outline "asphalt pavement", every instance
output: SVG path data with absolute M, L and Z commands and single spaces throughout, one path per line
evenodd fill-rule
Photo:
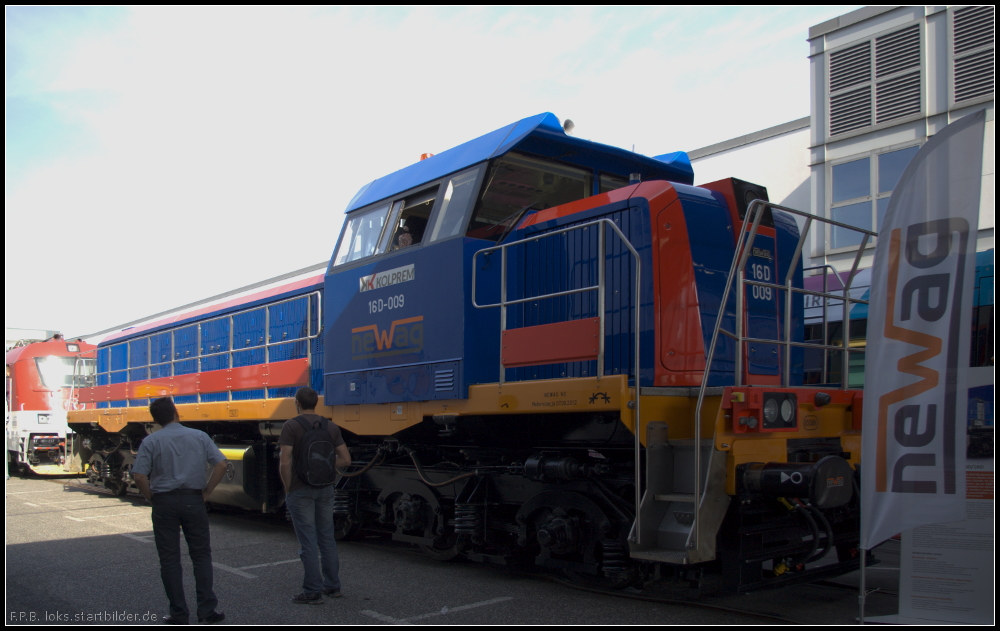
M 290 597 L 301 591 L 302 570 L 293 530 L 282 518 L 219 509 L 210 513 L 216 590 L 227 624 L 287 624 L 624 625 L 683 624 L 716 625 L 795 623 L 818 624 L 852 624 L 858 613 L 857 573 L 810 585 L 801 585 L 736 596 L 712 593 L 710 580 L 700 598 L 691 600 L 685 584 L 665 579 L 612 595 L 581 589 L 552 575 L 518 573 L 494 566 L 433 560 L 406 546 L 375 538 L 338 544 L 344 597 L 317 606 L 292 604 Z M 159 624 L 167 611 L 152 534 L 149 505 L 139 496 L 114 497 L 89 488 L 78 478 L 12 478 L 6 482 L 6 607 L 8 624 Z M 889 544 L 875 552 L 882 562 L 869 570 L 867 615 L 893 614 L 897 611 L 898 549 Z M 185 548 L 184 557 L 189 608 L 195 606 L 193 576 Z

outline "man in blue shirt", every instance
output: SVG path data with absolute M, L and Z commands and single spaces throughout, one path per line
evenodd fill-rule
M 213 574 L 208 517 L 205 502 L 226 472 L 226 458 L 205 432 L 181 426 L 174 402 L 167 397 L 154 400 L 149 409 L 153 420 L 163 428 L 145 438 L 140 445 L 132 471 L 136 483 L 143 496 L 152 503 L 152 517 L 154 537 L 161 568 L 161 577 L 169 602 L 170 614 L 163 619 L 166 624 L 188 624 L 189 614 L 183 588 L 180 541 L 179 535 L 182 528 L 193 565 L 196 584 L 198 622 L 211 625 L 225 619 L 224 613 L 215 611 L 218 601 L 213 590 Z M 206 485 L 206 463 L 214 467 Z

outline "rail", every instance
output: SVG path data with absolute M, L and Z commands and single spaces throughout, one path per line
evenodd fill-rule
M 868 305 L 868 301 L 850 297 L 850 290 L 869 239 L 876 237 L 878 233 L 758 199 L 752 201 L 747 210 L 746 221 L 741 228 L 713 331 L 697 400 L 694 419 L 695 437 L 694 464 L 694 518 L 690 537 L 687 545 L 689 549 L 698 547 L 702 487 L 701 472 L 701 412 L 719 334 L 723 334 L 737 341 L 734 366 L 734 386 L 743 385 L 743 348 L 745 343 L 760 342 L 783 346 L 781 369 L 782 387 L 790 387 L 791 347 L 820 348 L 824 350 L 824 382 L 826 375 L 826 353 L 830 350 L 842 351 L 841 389 L 847 390 L 850 352 L 864 352 L 849 346 L 849 314 L 852 303 Z M 791 286 L 804 246 L 814 221 L 860 233 L 862 238 L 846 281 L 841 281 L 842 295 L 830 292 L 824 277 L 824 291 L 818 292 Z M 805 218 L 783 285 L 744 278 L 745 268 L 762 219 L 766 211 L 773 209 Z M 772 288 L 777 292 L 784 292 L 784 335 L 775 340 L 752 338 L 744 335 L 744 309 L 745 289 L 748 285 Z M 795 293 L 822 297 L 824 304 L 824 335 L 823 344 L 792 341 L 792 298 Z M 843 306 L 842 335 L 842 346 L 827 345 L 826 332 L 826 310 L 830 299 L 841 301 Z M 739 287 L 736 293 L 736 330 L 732 332 L 723 329 L 723 320 L 735 278 Z M 751 224 L 750 230 L 744 229 L 747 223 Z
M 606 296 L 606 231 L 602 228 L 609 227 L 630 253 L 635 262 L 636 269 L 633 307 L 635 315 L 634 323 L 633 358 L 634 393 L 629 407 L 633 408 L 634 428 L 634 459 L 636 487 L 635 508 L 635 542 L 639 544 L 640 530 L 641 479 L 640 456 L 641 449 L 640 430 L 640 403 L 639 394 L 640 354 L 641 276 L 641 260 L 637 251 L 613 221 L 607 217 L 477 251 L 472 257 L 472 291 L 471 298 L 473 307 L 480 309 L 500 307 L 501 313 L 501 346 L 503 342 L 503 332 L 507 330 L 507 306 L 567 295 L 596 291 L 598 295 L 599 315 L 599 344 L 597 358 L 597 378 L 604 377 Z M 586 229 L 593 226 L 600 226 L 598 246 L 598 278 L 596 285 L 514 300 L 507 300 L 507 249 L 573 231 Z M 480 305 L 477 300 L 477 258 L 489 254 L 500 251 L 501 263 L 500 302 Z M 499 385 L 505 382 L 505 366 L 501 347 L 499 372 Z

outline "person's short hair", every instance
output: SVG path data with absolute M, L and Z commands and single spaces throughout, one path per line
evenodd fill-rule
M 315 409 L 318 403 L 318 393 L 313 389 L 309 387 L 302 387 L 297 390 L 295 398 L 300 407 L 304 410 L 311 410 Z
M 154 421 L 162 426 L 174 421 L 177 414 L 175 405 L 170 397 L 164 397 L 155 400 L 150 404 L 149 409 Z

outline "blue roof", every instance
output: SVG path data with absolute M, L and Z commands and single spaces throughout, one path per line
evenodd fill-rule
M 515 149 L 556 159 L 563 162 L 625 176 L 639 172 L 644 180 L 659 179 L 686 184 L 693 184 L 693 170 L 686 152 L 676 152 L 651 158 L 623 149 L 566 135 L 557 117 L 550 113 L 543 113 L 511 124 L 378 179 L 362 187 L 348 205 L 347 213 L 484 161 L 504 154 Z

